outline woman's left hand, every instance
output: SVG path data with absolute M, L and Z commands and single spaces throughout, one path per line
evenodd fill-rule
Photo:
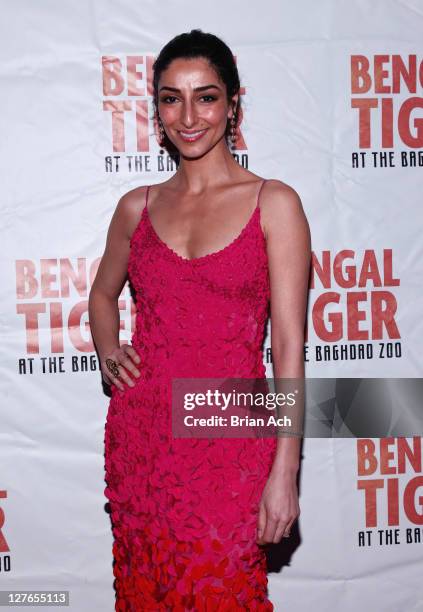
M 272 543 L 278 543 L 284 537 L 289 537 L 292 524 L 297 519 L 300 514 L 300 510 L 298 498 L 298 489 L 296 481 L 296 473 L 288 474 L 279 474 L 271 472 L 264 488 L 260 503 L 257 530 L 257 544 L 262 545 Z

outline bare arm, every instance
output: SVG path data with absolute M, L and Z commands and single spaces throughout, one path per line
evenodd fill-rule
M 144 201 L 143 197 L 145 188 L 137 188 L 122 196 L 117 205 L 108 230 L 105 250 L 89 295 L 89 318 L 91 333 L 99 356 L 103 377 L 108 384 L 113 383 L 122 391 L 124 391 L 123 381 L 134 387 L 134 382 L 125 370 L 129 370 L 137 378 L 140 374 L 134 363 L 139 363 L 140 359 L 135 350 L 127 344 L 120 346 L 119 337 L 120 316 L 118 306 L 118 300 L 127 278 L 127 268 L 130 249 L 130 238 L 139 220 L 140 210 L 140 202 Z M 121 365 L 119 378 L 113 376 L 108 370 L 105 362 L 107 358 L 111 358 Z
M 311 255 L 311 237 L 308 223 L 303 210 L 301 201 L 296 191 L 280 181 L 275 180 L 266 186 L 262 207 L 267 246 L 271 295 L 270 299 L 271 317 L 271 343 L 273 362 L 274 379 L 304 378 L 304 334 Z M 257 541 L 262 544 L 279 542 L 282 536 L 289 537 L 291 526 L 300 514 L 296 481 L 299 465 L 301 437 L 286 436 L 278 437 L 276 453 L 268 480 L 264 489 L 259 509 Z
M 271 343 L 274 378 L 304 378 L 304 334 L 311 255 L 311 239 L 309 226 L 298 194 L 294 189 L 278 181 L 274 181 L 267 199 L 267 215 L 268 219 L 267 242 L 271 291 Z M 276 458 L 272 469 L 280 474 L 291 473 L 296 474 L 299 466 L 299 457 L 301 438 L 288 436 L 278 438 L 278 444 Z

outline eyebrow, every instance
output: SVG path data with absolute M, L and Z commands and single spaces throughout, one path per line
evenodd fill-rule
M 220 90 L 220 86 L 219 88 L 218 86 L 213 84 L 209 84 L 209 85 L 200 86 L 193 89 L 197 92 L 199 91 L 203 91 L 212 88 Z M 166 90 L 172 91 L 174 92 L 181 93 L 181 90 L 177 88 L 168 86 L 162 86 L 159 91 Z

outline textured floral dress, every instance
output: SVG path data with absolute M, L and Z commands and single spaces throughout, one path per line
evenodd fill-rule
M 141 357 L 140 375 L 133 388 L 127 387 L 123 395 L 113 386 L 105 427 L 105 496 L 109 499 L 112 519 L 116 610 L 129 611 L 159 610 L 208 612 L 267 611 L 275 609 L 268 598 L 265 551 L 255 541 L 260 498 L 270 470 L 276 449 L 276 438 L 173 438 L 171 423 L 171 382 L 173 377 L 222 377 L 265 378 L 262 346 L 269 305 L 270 291 L 265 238 L 260 223 L 259 195 L 264 182 L 260 186 L 255 209 L 244 229 L 228 246 L 216 252 L 194 259 L 183 258 L 162 241 L 152 226 L 147 208 L 148 192 L 140 221 L 132 236 L 127 273 L 136 293 L 136 328 L 131 342 Z

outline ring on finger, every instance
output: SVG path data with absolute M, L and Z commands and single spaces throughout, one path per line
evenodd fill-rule
M 106 358 L 106 365 L 110 373 L 115 377 L 119 377 L 119 367 L 117 362 L 112 359 L 108 358 L 107 360 Z

